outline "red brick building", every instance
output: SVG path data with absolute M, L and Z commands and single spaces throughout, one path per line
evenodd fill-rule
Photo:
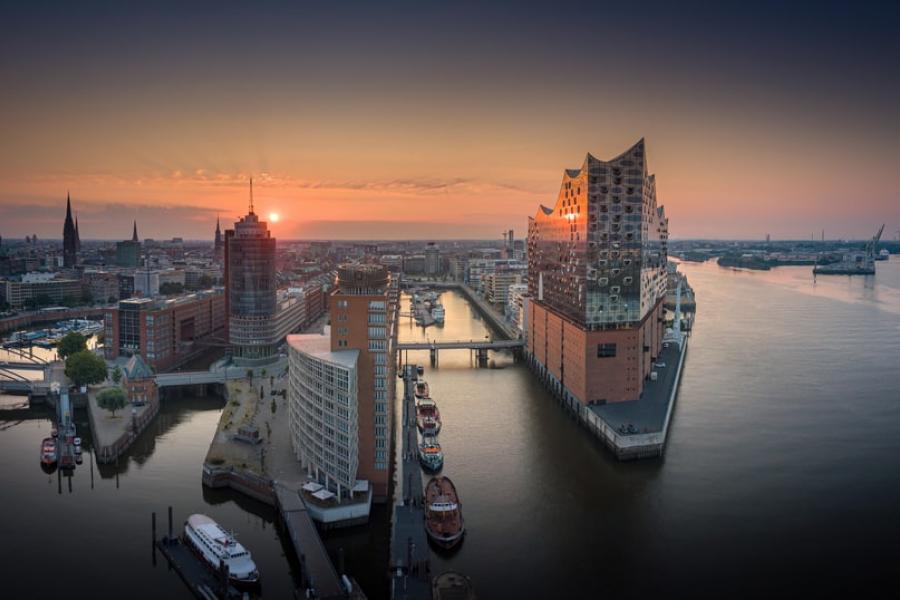
M 156 300 L 147 298 L 134 298 L 120 301 L 116 307 L 106 311 L 104 318 L 105 324 L 105 354 L 108 359 L 139 354 L 150 367 L 158 372 L 173 368 L 189 359 L 204 348 L 203 342 L 211 342 L 213 338 L 221 338 L 221 343 L 225 342 L 225 298 L 222 290 L 212 290 L 169 299 Z

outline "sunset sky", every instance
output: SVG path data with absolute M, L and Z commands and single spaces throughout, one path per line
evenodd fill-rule
M 564 168 L 580 167 L 586 153 L 612 158 L 643 136 L 674 238 L 806 238 L 824 228 L 827 237 L 868 237 L 884 221 L 888 239 L 900 228 L 900 21 L 896 5 L 766 3 L 601 3 L 494 4 L 454 2 L 191 3 L 59 3 L 23 2 L 4 6 L 0 54 L 0 236 L 61 238 L 66 190 L 70 190 L 84 239 L 126 239 L 136 218 L 141 237 L 210 239 L 218 213 L 227 224 L 247 209 L 248 178 L 253 175 L 258 213 L 282 215 L 272 229 L 278 238 L 499 238 L 501 230 L 513 228 L 519 237 L 540 203 L 553 203 Z

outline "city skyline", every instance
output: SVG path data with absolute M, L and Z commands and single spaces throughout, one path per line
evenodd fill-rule
M 652 7 L 659 19 L 644 21 L 631 9 L 578 5 L 582 19 L 569 21 L 566 9 L 481 7 L 475 15 L 455 7 L 423 7 L 386 18 L 375 7 L 351 6 L 360 19 L 347 23 L 323 6 L 273 13 L 229 7 L 216 15 L 176 6 L 135 15 L 132 8 L 14 7 L 9 13 L 20 25 L 0 42 L 4 144 L 0 152 L 0 235 L 35 233 L 42 238 L 60 238 L 58 209 L 67 190 L 71 192 L 83 239 L 123 239 L 135 219 L 147 238 L 209 239 L 217 216 L 233 222 L 246 207 L 246 182 L 255 177 L 260 215 L 276 212 L 283 218 L 270 226 L 278 239 L 492 239 L 508 228 L 524 232 L 532 207 L 553 198 L 561 169 L 572 168 L 586 152 L 608 157 L 642 136 L 650 141 L 660 200 L 673 218 L 672 238 L 803 239 L 824 229 L 828 238 L 866 238 L 883 221 L 889 233 L 900 229 L 899 187 L 893 175 L 900 119 L 892 102 L 897 90 L 896 8 L 851 8 L 829 3 L 812 12 L 799 7 L 757 8 L 707 7 L 700 20 L 674 7 Z

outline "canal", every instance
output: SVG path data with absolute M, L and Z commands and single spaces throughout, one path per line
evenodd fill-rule
M 696 292 L 699 306 L 666 456 L 661 460 L 619 464 L 560 409 L 524 367 L 506 353 L 492 353 L 490 369 L 471 368 L 469 351 L 441 351 L 439 368 L 425 370 L 443 419 L 444 473 L 455 480 L 469 533 L 457 552 L 433 556 L 435 573 L 451 568 L 470 575 L 481 598 L 529 597 L 761 596 L 801 587 L 805 594 L 855 593 L 887 577 L 898 559 L 896 507 L 900 501 L 900 262 L 895 257 L 872 278 L 812 278 L 808 269 L 788 267 L 766 272 L 733 271 L 708 263 L 682 266 Z M 264 597 L 288 598 L 297 566 L 288 558 L 271 509 L 230 492 L 210 492 L 200 486 L 200 467 L 223 404 L 215 398 L 185 398 L 165 402 L 159 418 L 119 466 L 94 470 L 93 489 L 87 459 L 68 484 L 42 472 L 37 461 L 40 439 L 50 433 L 49 413 L 41 410 L 0 412 L 0 530 L 4 596 L 14 598 L 67 594 L 134 598 L 188 597 L 182 582 L 162 564 L 152 566 L 149 513 L 173 504 L 179 522 L 190 512 L 205 512 L 237 533 L 261 567 Z M 344 547 L 347 567 L 373 598 L 385 597 L 388 513 L 380 507 L 370 527 L 328 534 L 326 542 L 332 552 Z M 400 339 L 481 339 L 490 332 L 461 296 L 445 291 L 446 325 L 423 330 L 403 319 Z M 409 355 L 427 366 L 427 351 Z M 6 407 L 23 399 L 3 396 Z

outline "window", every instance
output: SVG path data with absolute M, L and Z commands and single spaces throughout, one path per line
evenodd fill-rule
M 616 357 L 616 343 L 607 343 L 605 344 L 598 344 L 597 354 L 598 358 Z

